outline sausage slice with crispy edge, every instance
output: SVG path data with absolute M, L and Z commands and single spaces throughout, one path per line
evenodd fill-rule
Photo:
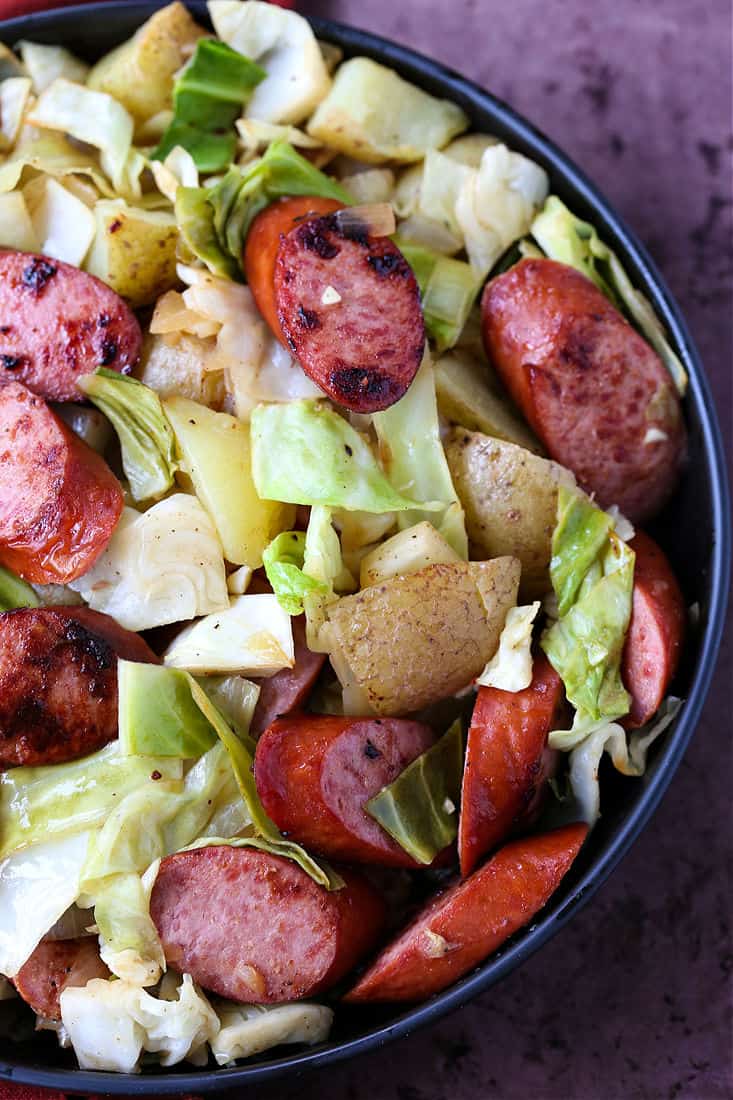
M 434 744 L 436 737 L 432 729 L 423 723 L 403 719 L 351 718 L 300 713 L 275 721 L 259 739 L 255 759 L 255 778 L 262 805 L 281 831 L 310 850 L 331 859 L 386 866 L 415 868 L 419 866 L 363 808 L 366 802 L 393 781 L 411 762 Z
M 385 908 L 382 898 L 364 879 L 348 869 L 340 871 L 346 885 L 332 892 L 315 883 L 294 861 L 249 847 L 214 846 L 175 854 L 162 860 L 151 897 L 150 912 L 161 939 L 167 963 L 180 972 L 188 973 L 204 988 L 238 1002 L 262 1004 L 289 1002 L 314 995 L 333 986 L 374 946 L 384 926 Z
M 75 383 L 77 378 L 101 366 L 128 373 L 139 360 L 142 336 L 137 319 L 119 295 L 97 278 L 68 264 L 46 256 L 0 250 L 0 378 L 4 376 L 24 384 L 36 394 L 52 401 L 82 401 L 86 399 Z
M 551 457 L 573 471 L 584 490 L 595 493 L 603 508 L 615 504 L 634 522 L 656 513 L 672 492 L 685 454 L 686 435 L 678 396 L 671 377 L 656 353 L 589 279 L 573 268 L 547 259 L 525 259 L 487 284 L 481 302 L 483 338 L 487 354 Z
M 541 835 L 537 835 L 510 842 L 470 876 L 433 897 L 396 939 L 384 948 L 343 1000 L 351 1003 L 420 1001 L 447 988 L 489 956 L 517 931 L 529 922 L 551 897 L 574 861 L 588 832 L 587 824 L 575 824 Z
M 52 1020 L 61 1020 L 60 997 L 65 988 L 84 986 L 92 979 L 109 977 L 109 971 L 100 958 L 98 938 L 94 936 L 68 940 L 42 941 L 12 980 L 17 991 L 38 1016 Z
M 0 614 L 0 768 L 43 765 L 67 762 L 92 753 L 117 737 L 118 725 L 117 657 L 145 663 L 158 663 L 158 659 L 139 636 L 119 626 L 112 618 L 85 608 L 24 608 Z

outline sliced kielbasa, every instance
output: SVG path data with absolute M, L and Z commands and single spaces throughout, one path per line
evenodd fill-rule
M 218 846 L 177 853 L 162 860 L 152 893 L 150 911 L 159 933 L 168 964 L 180 972 L 189 973 L 202 987 L 238 1002 L 263 1004 L 294 1001 L 327 989 L 344 976 L 375 943 L 383 927 L 386 909 L 380 895 L 363 879 L 352 871 L 341 871 L 346 886 L 331 893 L 313 881 L 295 862 L 251 847 Z
M 286 668 L 272 676 L 254 680 L 261 688 L 249 732 L 256 738 L 278 717 L 286 715 L 304 705 L 319 675 L 325 661 L 325 654 L 311 652 L 307 645 L 304 615 L 292 618 L 294 645 L 294 665 L 292 669 Z
M 433 897 L 396 939 L 383 950 L 344 999 L 349 1003 L 419 1001 L 445 989 L 485 959 L 531 919 L 548 901 L 569 869 L 587 834 L 587 824 L 573 824 L 546 834 L 533 836 L 510 842 L 470 876 Z
M 342 208 L 343 204 L 334 199 L 317 196 L 295 196 L 277 200 L 269 205 L 254 219 L 247 235 L 243 260 L 244 273 L 257 306 L 276 337 L 285 345 L 286 341 L 280 326 L 275 290 L 274 276 L 277 254 L 283 237 L 297 224 L 307 219 L 331 213 Z
M 24 384 L 33 392 L 51 401 L 81 401 L 86 399 L 75 383 L 78 377 L 102 366 L 127 373 L 134 367 L 139 358 L 142 339 L 140 327 L 132 311 L 114 291 L 98 279 L 70 265 L 46 256 L 6 251 L 0 253 L 0 373 Z
M 463 776 L 459 825 L 459 851 L 461 871 L 464 876 L 470 874 L 484 855 L 500 844 L 536 802 L 543 777 L 548 734 L 553 727 L 553 719 L 563 698 L 563 686 L 560 677 L 543 654 L 534 656 L 532 683 L 523 691 L 511 692 L 480 686 L 475 705 L 468 736 L 466 757 Z
M 32 583 L 66 583 L 87 572 L 108 543 L 123 507 L 122 488 L 102 458 L 87 446 L 49 408 L 43 400 L 17 381 L 0 381 L 0 563 Z
M 636 522 L 657 512 L 674 487 L 685 452 L 685 432 L 678 396 L 671 378 L 659 357 L 590 280 L 573 268 L 547 259 L 525 259 L 487 284 L 482 300 L 483 338 L 488 355 L 551 457 L 572 471 L 585 491 L 594 492 L 603 507 L 615 504 Z
M 403 719 L 343 718 L 338 716 L 301 714 L 275 721 L 259 739 L 255 759 L 255 776 L 258 792 L 264 808 L 281 831 L 310 850 L 331 859 L 398 867 L 419 866 L 364 809 L 365 803 L 398 776 L 415 759 L 435 743 L 435 734 L 428 725 Z
M 634 582 L 631 619 L 622 657 L 622 680 L 632 699 L 630 713 L 623 721 L 628 728 L 637 728 L 649 721 L 661 704 L 677 668 L 684 638 L 686 611 L 683 594 L 668 560 L 659 546 L 645 533 L 638 530 L 629 544 L 635 553 Z
M 104 746 L 118 735 L 117 657 L 151 664 L 159 661 L 141 638 L 119 626 L 112 618 L 85 608 L 24 608 L 0 614 L 0 767 L 31 766 L 60 763 L 82 757 Z
M 96 936 L 69 940 L 51 941 L 42 941 L 13 979 L 16 990 L 37 1015 L 52 1020 L 61 1020 L 60 997 L 65 988 L 85 986 L 92 979 L 109 977 L 109 971 L 100 958 L 98 940 Z
M 386 237 L 374 237 L 352 226 L 344 230 L 335 213 L 303 221 L 289 232 L 281 242 L 275 266 L 275 291 L 280 325 L 287 342 L 306 373 L 334 402 L 354 412 L 369 413 L 384 409 L 398 401 L 408 389 L 420 365 L 424 351 L 425 333 L 419 290 L 414 273 L 398 248 Z

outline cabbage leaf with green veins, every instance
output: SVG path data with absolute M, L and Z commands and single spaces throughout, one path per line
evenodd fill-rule
M 417 508 L 431 512 L 443 510 L 444 504 L 438 501 L 419 501 L 396 490 L 386 478 L 366 440 L 344 419 L 322 402 L 314 400 L 299 400 L 281 404 L 260 405 L 252 412 L 251 423 L 253 476 L 258 495 L 264 499 L 307 505 L 318 505 L 372 513 L 399 512 Z
M 629 712 L 630 698 L 622 683 L 620 669 L 623 647 L 631 615 L 635 554 L 612 530 L 613 520 L 596 508 L 589 499 L 564 486 L 560 486 L 558 500 L 558 522 L 553 535 L 551 576 L 560 607 L 560 618 L 545 630 L 541 644 L 551 663 L 564 681 L 567 697 L 580 713 L 595 722 L 619 717 Z
M 317 593 L 327 594 L 327 585 L 304 572 L 304 563 L 306 540 L 306 535 L 299 531 L 288 531 L 280 534 L 272 541 L 263 553 L 263 563 L 268 580 L 283 609 L 292 616 L 302 614 L 304 607 L 304 601 L 307 596 Z
M 129 482 L 131 493 L 135 502 L 160 499 L 172 486 L 175 472 L 178 467 L 175 457 L 175 438 L 157 393 L 134 378 L 101 367 L 93 374 L 82 376 L 78 381 L 78 385 L 96 407 L 108 417 L 117 432 L 121 448 L 123 469 Z

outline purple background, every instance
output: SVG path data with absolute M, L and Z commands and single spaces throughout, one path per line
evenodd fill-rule
M 475 1002 L 430 1029 L 372 1055 L 286 1085 L 256 1090 L 258 1100 L 555 1100 L 628 1100 L 655 1098 L 706 1100 L 733 1096 L 731 1049 L 731 978 L 733 951 L 729 930 L 731 889 L 731 642 L 727 639 L 711 696 L 692 745 L 657 814 L 635 847 L 585 910 L 529 963 Z M 731 174 L 731 10 L 729 0 L 348 0 L 304 0 L 299 9 L 360 26 L 405 43 L 460 70 L 511 103 L 563 147 L 592 178 L 648 246 L 685 311 L 711 380 L 726 437 L 730 442 L 732 362 L 731 331 L 733 276 Z

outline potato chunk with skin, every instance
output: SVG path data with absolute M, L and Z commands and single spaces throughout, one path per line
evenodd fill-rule
M 556 463 L 538 456 L 517 445 L 474 432 L 454 428 L 445 442 L 446 455 L 455 487 L 465 512 L 466 525 L 474 556 L 491 557 L 510 554 L 518 558 L 522 565 L 521 584 L 521 599 L 535 599 L 550 590 L 549 567 L 552 535 L 556 520 L 558 485 L 562 482 L 573 486 L 575 482 L 572 473 Z
M 95 205 L 96 233 L 85 263 L 85 269 L 105 282 L 129 302 L 132 308 L 138 308 L 154 301 L 156 297 L 177 284 L 176 257 L 178 230 L 173 214 L 165 211 L 152 211 L 127 205 L 123 200 L 99 200 Z
M 173 77 L 191 55 L 196 43 L 206 32 L 191 17 L 182 3 L 175 2 L 158 11 L 140 27 L 133 37 L 102 58 L 92 69 L 87 79 L 88 86 L 95 90 L 109 94 L 122 104 L 137 122 L 142 122 L 172 105 Z
M 487 562 L 460 562 L 431 565 L 415 573 L 394 578 L 339 600 L 329 611 L 329 628 L 333 646 L 347 663 L 356 684 L 377 714 L 397 716 L 411 713 L 463 690 L 478 676 L 496 650 L 507 612 L 516 602 L 521 564 L 514 558 L 504 557 Z

